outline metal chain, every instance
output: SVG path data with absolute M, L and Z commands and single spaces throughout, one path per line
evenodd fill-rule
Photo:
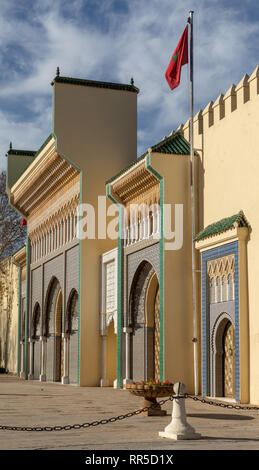
M 34 432 L 34 431 L 38 432 L 43 431 L 64 431 L 92 427 L 104 424 L 112 423 L 121 420 L 137 415 L 149 410 L 149 409 L 156 408 L 162 405 L 168 401 L 172 401 L 176 398 L 184 398 L 184 396 L 172 396 L 172 395 L 168 398 L 160 401 L 156 403 L 138 410 L 114 417 L 112 417 L 107 419 L 103 419 L 99 421 L 95 421 L 88 423 L 70 425 L 60 426 L 31 427 L 8 426 L 0 425 L 0 430 L 23 431 Z
M 253 406 L 243 406 L 232 404 L 227 403 L 217 402 L 203 398 L 199 398 L 198 396 L 189 395 L 187 394 L 186 393 L 185 398 L 189 398 L 195 401 L 196 401 L 207 404 L 224 408 L 242 410 L 251 410 L 249 411 L 255 410 L 259 410 L 259 407 Z
M 173 401 L 174 399 L 187 398 L 206 404 L 220 407 L 224 408 L 242 410 L 259 410 L 259 407 L 253 406 L 246 406 L 234 405 L 220 402 L 216 402 L 195 396 L 187 394 L 178 396 L 172 395 L 168 398 L 160 401 L 156 403 L 138 410 L 114 417 L 109 418 L 98 421 L 94 421 L 87 423 L 70 425 L 60 426 L 31 427 L 19 426 L 8 426 L 0 425 L 0 430 L 23 431 L 33 432 L 48 431 L 64 431 L 85 428 L 93 427 L 106 424 L 111 423 L 125 419 L 142 413 L 151 409 L 159 407 L 169 401 Z

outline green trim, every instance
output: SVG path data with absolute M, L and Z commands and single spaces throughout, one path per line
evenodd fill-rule
M 122 169 L 122 170 L 112 177 L 105 182 L 105 184 L 108 184 L 112 182 L 120 176 L 122 175 L 132 167 L 140 162 L 140 161 L 145 159 L 146 155 L 146 153 L 140 157 L 135 160 L 126 167 Z
M 54 123 L 55 119 L 54 121 L 55 113 L 55 87 L 53 87 L 52 92 L 52 124 L 51 129 L 52 127 L 52 132 L 53 136 L 55 135 L 54 130 Z M 56 146 L 55 147 L 56 149 Z
M 53 136 L 52 132 L 46 139 L 41 146 L 37 151 L 35 154 L 35 159 L 38 155 L 47 144 L 51 139 Z
M 152 152 L 159 153 L 174 155 L 189 155 L 190 151 L 190 147 L 188 141 L 180 134 L 175 132 L 170 136 L 165 138 L 161 141 L 151 147 Z M 127 166 L 118 173 L 106 181 L 106 184 L 113 182 L 117 178 L 122 175 L 132 167 L 137 164 L 147 156 L 150 153 L 147 151 L 142 155 Z
M 80 385 L 80 349 L 81 343 L 80 339 L 81 327 L 81 280 L 81 242 L 82 244 L 81 237 L 79 239 L 79 264 L 78 268 L 79 270 L 78 291 L 78 359 L 77 380 L 77 384 Z M 82 204 L 82 172 L 80 172 L 80 204 Z
M 132 92 L 139 93 L 139 89 L 132 84 L 123 84 L 111 82 L 107 82 L 76 78 L 56 76 L 52 81 L 51 84 L 52 86 L 56 83 L 70 84 L 75 85 L 87 86 L 101 88 Z
M 66 161 L 76 170 L 80 173 L 81 171 L 81 169 L 74 164 L 70 159 L 58 150 L 57 137 L 53 131 L 52 135 L 55 141 L 55 150 L 61 158 L 62 158 Z
M 159 284 L 160 296 L 160 380 L 163 381 L 165 380 L 164 375 L 164 231 L 163 227 L 164 221 L 164 178 L 151 166 L 150 161 L 150 154 L 147 154 L 146 161 L 146 165 L 148 170 L 158 178 L 160 182 L 160 229 L 161 233 L 160 238 L 160 280 Z
M 121 329 L 122 298 L 122 278 L 121 274 L 122 268 L 122 257 L 123 253 L 122 248 L 121 232 L 122 228 L 122 219 L 123 213 L 122 215 L 121 205 L 111 196 L 110 191 L 110 187 L 108 184 L 107 189 L 107 195 L 110 200 L 118 207 L 119 214 L 118 233 L 118 249 L 117 272 L 118 283 L 117 300 L 117 388 L 122 388 L 121 363 L 121 355 L 122 349 L 121 338 L 122 334 Z
M 82 170 L 74 164 L 71 160 L 58 150 L 58 140 L 54 130 L 55 126 L 54 127 L 55 118 L 54 120 L 55 114 L 55 87 L 53 87 L 52 102 L 52 135 L 55 141 L 55 151 L 66 161 L 75 169 L 79 172 Z
M 209 225 L 201 231 L 194 237 L 194 241 L 196 241 L 215 235 L 219 234 L 237 226 L 238 227 L 249 227 L 249 224 L 242 210 L 239 213 L 227 218 L 222 219 L 214 223 Z
M 66 161 L 75 169 L 79 172 L 82 170 L 74 164 L 71 160 L 58 150 L 58 140 L 54 130 L 55 126 L 54 127 L 55 107 L 55 87 L 53 87 L 52 102 L 52 135 L 55 141 L 55 151 Z
M 188 141 L 180 134 L 176 132 L 173 132 L 171 136 L 167 137 L 166 136 L 163 140 L 156 144 L 151 147 L 152 151 L 155 152 L 170 154 L 189 155 L 190 153 L 190 145 Z
M 25 379 L 29 378 L 28 377 L 27 370 L 27 353 L 28 331 L 28 327 L 29 307 L 30 300 L 29 295 L 29 284 L 30 264 L 30 243 L 29 238 L 27 233 L 26 248 L 26 302 L 25 323 L 25 345 L 24 366 L 24 371 Z

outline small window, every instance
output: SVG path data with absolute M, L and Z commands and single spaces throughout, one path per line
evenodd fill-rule
M 227 277 L 228 276 L 224 275 L 222 281 L 222 301 L 227 301 L 228 299 L 228 282 Z

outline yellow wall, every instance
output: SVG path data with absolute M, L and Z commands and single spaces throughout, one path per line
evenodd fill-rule
M 30 156 L 18 155 L 9 155 L 7 161 L 7 188 L 11 188 L 31 163 L 33 161 L 34 157 Z
M 5 368 L 8 372 L 17 373 L 17 354 L 18 322 L 18 303 L 19 281 L 19 274 L 18 267 L 12 263 L 12 257 L 10 256 L 1 262 L 0 269 L 0 367 Z
M 174 229 L 174 204 L 183 204 L 183 245 L 181 249 L 177 250 L 164 250 L 164 375 L 166 380 L 170 380 L 174 382 L 180 381 L 186 383 L 188 393 L 193 393 L 194 389 L 193 368 L 193 321 L 192 298 L 191 232 L 191 216 L 190 209 L 191 205 L 190 192 L 190 157 L 185 155 L 170 155 L 151 153 L 150 163 L 152 168 L 156 170 L 160 175 L 164 177 L 164 204 L 172 203 L 172 232 Z M 198 171 L 197 160 L 195 163 L 195 172 L 196 178 Z
M 258 158 L 259 138 L 258 126 L 259 120 L 259 72 L 258 66 L 250 77 L 244 77 L 238 85 L 231 87 L 226 94 L 205 108 L 201 116 L 200 122 L 203 126 L 203 133 L 199 133 L 197 115 L 194 127 L 194 147 L 201 150 L 200 155 L 204 168 L 204 189 L 201 193 L 200 203 L 200 213 L 204 213 L 204 226 L 228 216 L 238 213 L 242 208 L 252 228 L 250 238 L 247 243 L 248 285 L 249 342 L 250 364 L 250 403 L 259 404 L 259 371 L 258 367 L 259 347 L 258 285 L 259 271 L 259 223 L 258 212 L 259 190 L 259 162 Z M 188 126 L 187 123 L 184 127 L 184 135 L 188 140 Z M 225 108 L 225 117 L 220 119 L 220 111 Z M 246 331 L 240 329 L 240 336 L 245 335 Z M 242 305 L 240 305 L 241 310 L 240 315 L 242 316 Z M 201 206 L 204 200 L 204 207 Z
M 97 218 L 97 211 L 98 195 L 105 196 L 105 181 L 118 172 L 136 158 L 137 150 L 137 94 L 133 92 L 83 86 L 68 84 L 54 83 L 54 132 L 57 138 L 57 152 L 66 157 L 82 171 L 82 202 L 93 204 Z M 80 321 L 80 386 L 98 386 L 101 375 L 101 339 L 99 333 L 100 291 L 101 285 L 99 259 L 101 254 L 117 246 L 117 240 L 83 240 L 81 244 L 81 292 Z M 107 206 L 111 203 L 107 200 Z

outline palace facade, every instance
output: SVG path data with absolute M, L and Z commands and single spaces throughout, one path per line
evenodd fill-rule
M 197 372 L 199 393 L 207 396 L 222 397 L 244 403 L 259 404 L 259 326 L 257 288 L 259 257 L 259 224 L 257 216 L 259 165 L 257 156 L 259 145 L 259 67 L 249 76 L 245 75 L 241 81 L 197 113 L 194 120 L 194 172 L 196 310 L 194 318 L 192 304 L 192 244 L 189 137 L 189 120 L 136 159 L 138 89 L 133 85 L 108 83 L 56 76 L 53 82 L 53 130 L 38 152 L 11 149 L 7 152 L 8 168 L 8 190 L 10 202 L 27 221 L 27 244 L 12 257 L 22 273 L 17 327 L 17 367 L 20 375 L 26 379 L 57 381 L 85 386 L 106 386 L 123 387 L 130 382 L 153 379 L 185 382 L 189 393 L 194 393 L 195 370 Z M 117 213 L 118 239 L 107 235 Z M 100 206 L 100 201 L 105 204 L 105 222 Z M 82 237 L 82 224 L 88 236 Z

